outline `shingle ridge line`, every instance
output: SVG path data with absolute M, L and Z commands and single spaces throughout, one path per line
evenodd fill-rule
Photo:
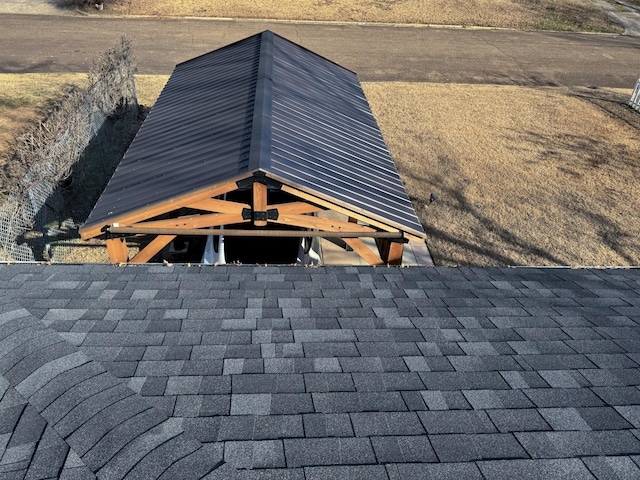
M 8 389 L 11 389 L 23 402 L 23 408 L 21 414 L 21 417 L 28 406 L 31 406 L 36 415 L 44 420 L 48 426 L 52 427 L 47 420 L 35 406 L 31 404 L 29 400 L 13 386 L 11 382 L 0 373 L 0 380 L 2 380 L 8 384 Z M 68 451 L 66 455 L 68 458 L 69 452 L 76 452 L 67 441 L 54 429 L 54 430 L 62 442 L 68 447 Z M 33 454 L 26 469 L 26 474 L 27 476 L 37 451 L 37 448 L 33 453 Z M 46 431 L 46 427 L 42 431 L 40 438 L 37 443 L 39 445 Z M 90 470 L 89 468 L 79 456 L 83 466 Z M 64 462 L 60 467 L 64 469 Z
M 37 335 L 42 335 L 43 333 L 56 335 L 61 341 L 56 343 L 65 343 L 70 346 L 75 352 L 71 354 L 67 353 L 42 365 L 32 372 L 24 379 L 19 383 L 22 384 L 35 374 L 41 371 L 43 367 L 63 358 L 76 355 L 84 356 L 88 360 L 82 364 L 94 363 L 100 366 L 104 370 L 104 374 L 116 380 L 115 385 L 107 389 L 92 395 L 75 405 L 74 409 L 95 395 L 114 388 L 123 387 L 132 393 L 124 398 L 129 398 L 132 396 L 140 397 L 140 402 L 147 403 L 142 396 L 141 396 L 122 381 L 106 370 L 100 363 L 90 358 L 76 346 L 66 340 L 57 332 L 51 328 L 45 325 L 43 321 L 34 316 L 26 309 L 17 304 L 7 304 L 10 306 L 4 305 L 2 309 L 3 313 L 0 313 L 0 319 L 3 316 L 9 316 L 2 324 L 6 324 L 17 321 L 24 322 L 26 318 L 34 323 L 28 326 L 24 329 L 37 329 Z M 24 402 L 32 407 L 37 413 L 61 438 L 69 447 L 69 451 L 74 453 L 93 474 L 97 474 L 93 469 L 84 462 L 79 454 L 67 440 L 49 420 L 46 414 L 42 414 L 35 405 L 31 404 L 30 397 L 25 397 L 21 392 L 17 390 L 17 386 L 0 374 L 0 377 L 7 382 L 9 386 L 15 390 L 18 395 L 26 401 Z M 189 433 L 182 429 L 180 433 L 171 437 L 174 438 L 181 435 L 187 440 L 195 442 L 200 446 L 196 451 L 204 447 L 204 445 Z M 140 438 L 154 428 L 164 424 L 168 421 L 174 420 L 172 416 L 159 423 L 134 438 L 122 447 L 123 448 Z M 56 378 L 65 371 L 70 370 L 67 368 L 53 376 L 31 394 L 33 395 Z M 90 419 L 124 399 L 120 398 L 114 402 L 100 409 L 100 411 L 92 414 Z M 139 459 L 142 460 L 162 444 L 160 444 L 144 455 Z M 158 410 L 153 405 L 149 405 L 149 408 L 145 410 Z M 13 316 L 12 312 L 22 312 L 21 316 Z M 212 471 L 221 465 L 212 466 Z M 70 368 L 77 368 L 79 365 L 74 365 Z M 63 418 L 70 414 L 70 410 Z M 67 436 L 68 439 L 73 432 Z M 36 350 L 34 354 L 41 350 Z M 24 315 L 25 311 L 28 315 Z M 117 452 L 123 451 L 121 449 Z M 182 458 L 177 460 L 179 462 Z M 77 427 L 74 432 L 79 428 Z

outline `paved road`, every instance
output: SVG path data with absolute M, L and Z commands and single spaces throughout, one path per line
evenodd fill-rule
M 500 30 L 322 24 L 258 21 L 225 21 L 190 19 L 120 18 L 70 16 L 8 15 L 0 15 L 0 72 L 41 72 L 86 71 L 92 59 L 124 34 L 132 39 L 139 63 L 139 73 L 169 74 L 175 64 L 266 29 L 270 29 L 357 72 L 363 81 L 409 81 L 535 85 L 588 85 L 629 88 L 633 85 L 639 73 L 640 38 L 625 36 L 531 32 Z

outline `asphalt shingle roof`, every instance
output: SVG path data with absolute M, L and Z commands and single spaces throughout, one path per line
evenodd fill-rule
M 0 479 L 46 478 L 281 479 L 533 478 L 640 478 L 640 269 L 433 268 L 192 266 L 28 265 L 0 265 Z

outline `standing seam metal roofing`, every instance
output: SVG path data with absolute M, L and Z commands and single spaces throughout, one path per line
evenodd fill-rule
M 168 201 L 173 197 L 215 185 L 252 172 L 261 171 L 306 192 L 419 236 L 424 234 L 356 75 L 352 72 L 269 31 L 265 32 L 177 65 L 167 84 L 96 205 L 84 227 L 106 224 L 135 211 Z

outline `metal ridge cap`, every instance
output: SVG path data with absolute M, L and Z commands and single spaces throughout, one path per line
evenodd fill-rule
M 252 126 L 252 133 L 250 145 L 248 166 L 250 170 L 268 168 L 271 163 L 272 131 L 273 73 L 274 33 L 266 29 L 261 35 L 260 51 L 256 85 Z

